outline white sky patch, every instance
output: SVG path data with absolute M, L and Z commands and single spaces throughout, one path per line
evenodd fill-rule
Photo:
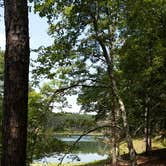
M 0 46 L 1 50 L 5 50 L 5 34 L 1 33 L 0 34 Z
M 81 106 L 77 104 L 77 95 L 74 95 L 70 96 L 66 96 L 67 98 L 67 102 L 68 100 L 69 107 L 61 108 L 63 109 L 57 109 L 59 108 L 57 107 L 61 105 L 58 103 L 54 103 L 54 107 L 55 106 L 53 110 L 53 112 L 57 112 L 55 113 L 60 112 L 65 112 L 74 113 L 72 112 L 76 113 L 80 113 L 80 110 Z
M 79 113 L 80 111 L 80 107 L 81 106 L 77 105 L 77 95 L 72 95 L 74 96 L 68 96 L 68 101 L 70 106 L 71 104 L 71 108 L 65 108 L 64 111 L 67 112 L 73 112 L 77 113 L 75 112 Z

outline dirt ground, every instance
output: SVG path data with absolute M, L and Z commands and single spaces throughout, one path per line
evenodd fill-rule
M 166 166 L 166 149 L 162 149 L 158 150 L 154 150 L 148 153 L 150 154 L 146 155 L 144 154 L 138 155 L 137 156 L 137 162 L 138 166 Z M 130 163 L 128 161 L 124 160 L 120 160 L 118 164 L 118 166 L 130 166 Z

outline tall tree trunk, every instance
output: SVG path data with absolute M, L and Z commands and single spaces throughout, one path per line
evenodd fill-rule
M 116 133 L 115 129 L 114 131 L 115 127 L 112 127 L 111 132 L 112 133 L 111 136 L 112 150 L 111 149 L 112 159 L 112 166 L 117 166 L 117 146 L 116 139 L 116 135 L 115 131 Z
M 26 148 L 27 126 L 27 121 L 28 99 L 28 85 L 29 63 L 29 54 L 30 56 L 29 47 L 29 43 L 28 20 L 28 9 L 26 0 L 4 0 L 5 14 L 6 41 L 5 62 L 4 90 L 3 115 L 3 147 L 1 165 L 4 166 L 26 166 Z
M 144 135 L 145 139 L 144 137 L 145 141 L 145 151 L 147 155 L 150 150 L 151 152 L 151 133 L 150 129 L 151 131 L 150 121 L 150 117 L 149 102 L 149 98 L 147 94 L 146 93 L 145 104 L 145 123 L 144 121 L 145 125 L 144 130 Z
M 137 165 L 136 162 L 136 155 L 132 140 L 131 135 L 130 137 L 129 127 L 128 123 L 127 118 L 125 107 L 123 102 L 121 98 L 118 93 L 118 88 L 117 90 L 116 82 L 114 77 L 113 72 L 109 72 L 110 77 L 111 81 L 111 83 L 114 94 L 115 95 L 118 102 L 120 111 L 121 111 L 123 123 L 124 130 L 126 135 L 126 139 L 128 147 L 131 163 L 131 166 L 133 166 Z
M 129 130 L 129 126 L 128 124 L 126 112 L 124 104 L 120 97 L 119 97 L 118 101 L 120 106 L 120 109 L 122 113 L 123 124 L 125 133 L 126 135 L 126 139 L 128 147 L 130 158 L 131 162 L 131 166 L 135 166 L 137 165 L 136 160 L 136 155 L 132 140 Z
M 145 101 L 145 123 L 144 121 L 145 125 L 144 129 L 145 139 L 145 151 L 147 155 L 148 153 L 151 149 L 151 133 L 150 129 L 151 131 L 150 120 L 150 88 L 148 87 L 151 87 L 151 78 L 152 80 L 151 75 L 148 83 L 146 83 L 145 88 L 146 86 Z M 148 54 L 145 58 L 145 59 L 147 63 L 146 62 L 146 67 L 147 69 L 152 66 L 152 51 L 153 45 L 152 40 L 150 40 L 148 46 Z
M 112 116 L 108 119 L 111 120 L 111 139 L 112 153 L 111 152 L 112 156 L 112 166 L 117 166 L 117 139 L 116 134 L 117 136 L 116 121 L 116 115 L 115 104 L 115 100 L 113 99 L 112 107 L 110 116 Z
M 137 165 L 136 159 L 135 148 L 134 150 L 132 139 L 130 135 L 126 112 L 124 104 L 119 94 L 117 87 L 116 81 L 114 77 L 114 68 L 113 70 L 114 64 L 112 49 L 113 47 L 114 37 L 113 37 L 115 34 L 116 28 L 111 25 L 109 25 L 108 30 L 110 37 L 109 51 L 107 50 L 106 46 L 100 37 L 98 29 L 98 25 L 97 22 L 98 20 L 94 18 L 93 22 L 95 33 L 96 31 L 96 39 L 99 43 L 103 52 L 103 56 L 105 59 L 107 66 L 108 75 L 110 79 L 110 85 L 112 89 L 112 94 L 114 99 L 116 99 L 119 105 L 119 110 L 121 111 L 122 115 L 124 129 L 126 134 L 126 138 L 129 150 L 131 163 L 131 166 L 133 166 Z M 108 16 L 110 16 L 108 10 Z M 107 18 L 110 19 L 110 17 Z M 109 21 L 112 22 L 112 20 Z
M 125 133 L 126 135 L 126 139 L 128 146 L 130 157 L 131 162 L 131 166 L 136 166 L 137 164 L 136 159 L 136 155 L 132 140 L 131 135 L 130 137 L 129 127 L 128 123 L 127 118 L 125 107 L 125 106 L 119 94 L 115 78 L 114 79 L 113 62 L 113 57 L 111 53 L 111 48 L 109 54 L 105 46 L 101 40 L 99 38 L 98 40 L 100 45 L 103 51 L 103 55 L 106 61 L 108 70 L 108 75 L 110 79 L 110 83 L 112 90 L 113 95 L 114 97 L 117 101 L 119 105 L 119 109 L 122 115 L 123 124 Z

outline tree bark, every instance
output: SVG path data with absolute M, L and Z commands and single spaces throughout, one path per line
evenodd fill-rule
M 101 40 L 99 38 L 98 40 L 100 45 L 103 51 L 103 55 L 106 61 L 107 65 L 108 77 L 109 75 L 110 80 L 110 84 L 112 89 L 112 93 L 114 97 L 117 101 L 119 105 L 119 109 L 122 115 L 123 124 L 125 133 L 126 135 L 126 139 L 129 151 L 130 158 L 131 162 L 131 166 L 136 166 L 137 164 L 136 159 L 136 155 L 132 140 L 131 135 L 130 137 L 129 127 L 127 119 L 126 111 L 125 106 L 122 99 L 121 98 L 119 94 L 115 78 L 114 79 L 113 68 L 113 56 L 111 54 L 111 49 L 109 54 L 105 46 Z
M 144 131 L 144 135 L 145 139 L 144 137 L 145 141 L 145 152 L 147 155 L 150 150 L 151 152 L 151 133 L 150 129 L 151 131 L 150 121 L 150 117 L 149 102 L 149 98 L 147 94 L 146 93 L 145 104 L 145 124 Z
M 117 136 L 116 121 L 116 113 L 115 106 L 115 102 L 114 100 L 112 104 L 111 117 L 108 119 L 111 120 L 111 124 L 112 122 L 111 127 L 112 125 L 111 130 L 111 138 L 112 154 L 111 152 L 112 156 L 112 166 L 117 166 L 117 139 L 116 134 Z
M 120 111 L 121 111 L 121 115 L 122 117 L 124 130 L 126 135 L 126 139 L 128 147 L 131 163 L 131 166 L 135 166 L 137 165 L 136 160 L 136 155 L 132 140 L 131 135 L 130 137 L 129 127 L 128 123 L 127 118 L 125 107 L 125 106 L 121 98 L 118 93 L 118 89 L 117 88 L 115 79 L 113 74 L 113 70 L 112 73 L 110 69 L 109 72 L 110 70 L 109 74 L 111 82 L 111 87 L 112 85 L 113 92 L 118 102 Z
M 108 31 L 110 35 L 110 39 L 108 49 L 108 51 L 105 44 L 100 37 L 98 29 L 97 19 L 96 18 L 92 16 L 93 20 L 94 29 L 96 34 L 96 39 L 99 43 L 103 52 L 103 56 L 107 65 L 107 69 L 108 75 L 110 79 L 110 85 L 112 90 L 113 100 L 115 100 L 116 98 L 118 105 L 119 103 L 119 111 L 121 112 L 122 116 L 123 124 L 126 135 L 126 139 L 128 146 L 130 157 L 131 162 L 131 166 L 136 166 L 137 164 L 136 160 L 136 156 L 135 149 L 134 150 L 132 139 L 130 135 L 128 122 L 127 119 L 126 111 L 125 106 L 122 99 L 121 98 L 119 94 L 115 78 L 114 77 L 114 65 L 113 54 L 112 52 L 114 36 L 113 31 L 115 31 L 116 28 L 112 27 L 112 25 L 109 25 L 108 30 Z M 108 17 L 110 20 L 110 16 L 108 12 Z M 111 23 L 111 20 L 110 21 Z
M 117 166 L 117 153 L 116 149 L 117 149 L 116 143 L 116 139 L 115 134 L 116 134 L 114 130 L 113 131 L 113 127 L 111 131 L 112 131 L 111 138 L 112 143 L 111 141 L 112 145 L 112 153 L 111 151 L 112 157 L 111 155 L 112 159 L 112 166 Z
M 28 9 L 26 0 L 4 0 L 5 14 L 5 19 L 6 41 L 5 62 L 4 91 L 3 114 L 3 145 L 1 165 L 4 166 L 26 166 L 26 148 L 27 126 L 27 122 L 28 100 L 28 85 L 29 63 L 29 54 L 30 56 L 29 47 L 29 43 L 28 20 Z

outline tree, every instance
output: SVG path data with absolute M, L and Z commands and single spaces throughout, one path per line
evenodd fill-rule
M 113 98 L 112 94 L 110 93 L 111 89 L 111 86 L 108 86 L 110 81 L 110 80 L 107 73 L 105 71 L 101 77 L 101 72 L 100 75 L 100 79 L 97 84 L 93 87 L 83 87 L 78 97 L 78 101 L 82 104 L 82 109 L 88 112 L 90 111 L 97 112 L 96 119 L 99 125 L 105 125 L 109 124 L 111 126 L 107 128 L 104 128 L 103 133 L 105 134 L 106 142 L 111 143 L 111 150 L 115 149 L 114 154 L 115 156 L 111 156 L 113 160 L 113 157 L 114 157 L 116 161 L 119 155 L 119 147 L 120 141 L 125 140 L 125 134 L 121 117 L 120 118 L 120 113 L 117 104 L 114 108 L 112 102 Z M 114 138 L 112 141 L 112 139 L 113 134 L 114 134 Z M 116 111 L 112 111 L 113 107 Z M 117 162 L 115 161 L 114 161 L 115 164 Z M 114 130 L 114 133 L 113 132 L 112 130 Z M 113 143 L 114 140 L 114 145 Z M 110 110 L 111 107 L 111 111 Z
M 51 102 L 48 106 L 48 98 L 49 97 L 44 94 L 49 93 L 49 91 L 43 89 L 39 92 L 36 92 L 34 89 L 30 88 L 29 91 L 28 111 L 28 130 L 27 149 L 27 165 L 28 165 L 33 162 L 34 159 L 38 159 L 42 157 L 47 153 L 58 152 L 64 151 L 64 148 L 66 148 L 66 146 L 63 142 L 56 139 L 55 140 L 54 133 L 49 125 L 49 127 L 48 128 L 49 121 L 50 123 L 50 118 L 53 113 L 51 112 L 53 108 L 50 105 L 52 104 Z
M 29 44 L 28 21 L 28 12 L 27 1 L 15 0 L 4 0 L 5 16 L 6 41 L 5 62 L 4 87 L 3 119 L 3 146 L 2 159 L 1 164 L 4 166 L 26 166 L 26 148 L 27 126 L 27 121 L 28 99 L 28 85 L 29 63 Z
M 42 154 L 44 154 L 42 147 L 44 146 L 43 142 L 41 141 L 44 136 L 47 121 L 47 117 L 46 117 L 48 112 L 46 111 L 45 110 L 45 105 L 44 99 L 41 94 L 36 92 L 32 88 L 29 90 L 28 105 L 28 130 L 27 149 L 27 162 L 30 163 L 33 161 L 35 155 L 36 159 L 37 157 L 41 157 Z M 38 147 L 40 148 L 37 148 Z
M 109 79 L 109 85 L 111 88 L 110 93 L 112 97 L 109 120 L 111 121 L 112 125 L 113 165 L 116 165 L 116 140 L 115 136 L 116 132 L 116 107 L 121 112 L 123 123 L 132 163 L 132 165 L 135 165 L 135 152 L 133 148 L 131 137 L 129 131 L 129 126 L 127 120 L 126 110 L 122 99 L 119 92 L 115 76 L 117 52 L 117 49 L 121 43 L 118 40 L 118 32 L 120 32 L 119 27 L 121 26 L 123 18 L 122 13 L 124 9 L 124 4 L 120 1 L 97 1 L 66 1 L 60 2 L 56 1 L 38 2 L 36 4 L 36 8 L 40 13 L 41 16 L 46 16 L 50 25 L 50 29 L 49 33 L 55 38 L 53 45 L 41 51 L 38 60 L 41 67 L 37 67 L 35 71 L 36 76 L 43 75 L 49 78 L 54 78 L 58 76 L 62 85 L 69 86 L 75 85 L 80 86 L 84 84 L 92 86 L 97 82 L 96 74 L 101 67 L 106 72 Z
M 3 78 L 4 74 L 3 76 L 4 68 L 4 52 L 0 50 L 0 129 L 2 129 L 2 108 L 3 94 Z M 2 130 L 0 130 L 0 157 L 2 153 L 2 148 L 1 150 L 2 146 Z
M 133 110 L 137 115 L 140 114 L 140 121 L 144 126 L 145 144 L 147 154 L 151 149 L 151 139 L 153 132 L 155 129 L 156 123 L 161 122 L 159 119 L 165 119 L 163 115 L 164 113 L 163 111 L 165 107 L 162 104 L 165 99 L 164 85 L 165 75 L 164 76 L 165 70 L 165 35 L 166 35 L 164 27 L 166 23 L 166 16 L 165 5 L 163 1 L 145 1 L 139 2 L 128 2 L 127 6 L 126 15 L 126 22 L 125 41 L 121 51 L 121 58 L 120 62 L 125 80 L 125 86 L 128 88 L 124 91 L 125 97 L 127 93 L 128 99 L 127 104 L 131 109 L 131 98 L 136 100 L 132 100 L 132 102 L 135 106 L 135 110 Z
M 2 107 L 3 93 L 3 81 L 4 73 L 3 75 L 4 69 L 4 52 L 0 50 L 0 120 L 2 120 Z

